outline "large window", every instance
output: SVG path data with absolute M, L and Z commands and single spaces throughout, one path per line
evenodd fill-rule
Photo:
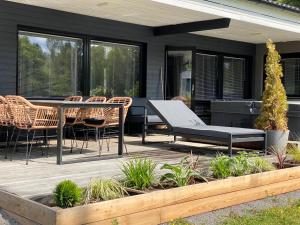
M 283 83 L 285 87 L 287 95 L 293 97 L 299 97 L 300 95 L 300 56 L 298 57 L 284 58 L 282 59 L 283 73 L 284 74 L 283 79 Z
M 218 58 L 216 55 L 210 54 L 197 53 L 196 56 L 196 62 L 195 83 L 195 100 L 197 100 L 202 101 L 200 100 L 216 99 L 217 97 L 217 89 L 218 67 Z
M 80 34 L 67 33 L 23 26 L 19 26 L 18 37 L 18 81 L 17 94 L 28 97 L 48 97 L 78 95 L 88 96 L 91 95 L 98 95 L 110 97 L 117 96 L 124 96 L 141 97 L 145 95 L 145 69 L 143 57 L 146 57 L 146 45 L 142 43 L 137 43 L 129 41 L 117 41 L 106 39 L 102 42 L 102 38 Z
M 93 95 L 120 96 L 139 96 L 140 88 L 140 46 L 111 43 L 96 41 L 91 41 L 90 47 L 91 51 L 90 56 L 91 54 L 90 72 L 91 70 L 90 89 L 90 94 Z
M 243 99 L 244 97 L 244 93 L 246 74 L 245 58 L 227 57 L 225 56 L 223 60 L 223 98 L 226 99 Z
M 240 56 L 230 55 L 222 53 L 211 52 L 207 52 L 197 51 L 195 58 L 196 58 L 195 63 L 195 100 L 200 101 L 210 100 L 217 99 L 230 99 L 234 100 L 239 99 L 246 99 L 251 97 L 251 84 L 250 80 L 251 70 L 251 62 L 249 58 L 245 56 Z
M 19 31 L 18 68 L 18 94 L 25 96 L 64 96 L 77 94 L 80 90 L 80 77 L 82 70 L 82 62 L 83 44 L 81 39 L 71 38 L 63 36 L 50 35 L 21 31 Z

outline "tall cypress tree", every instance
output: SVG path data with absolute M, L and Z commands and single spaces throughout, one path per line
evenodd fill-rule
M 288 105 L 286 93 L 283 85 L 281 79 L 283 76 L 282 70 L 282 66 L 280 63 L 281 58 L 279 54 L 275 48 L 275 44 L 269 39 L 266 45 L 268 52 L 266 61 L 265 70 L 266 74 L 265 87 L 263 94 L 261 112 L 256 121 L 256 127 L 260 129 L 267 130 L 280 130 L 284 131 L 288 130 L 287 121 L 287 115 Z

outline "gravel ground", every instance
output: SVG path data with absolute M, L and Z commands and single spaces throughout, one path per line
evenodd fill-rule
M 230 215 L 234 214 L 235 215 L 239 215 L 250 214 L 256 211 L 277 206 L 282 206 L 287 205 L 290 201 L 300 199 L 300 190 L 296 191 L 285 194 L 280 195 L 266 198 L 264 199 L 246 203 L 214 211 L 206 213 L 201 214 L 187 218 L 186 219 L 196 225 L 217 225 L 221 223 L 224 219 Z
M 238 215 L 242 215 L 252 213 L 258 210 L 262 210 L 268 208 L 276 206 L 283 206 L 288 204 L 290 200 L 295 200 L 300 199 L 300 190 L 272 197 L 269 197 L 264 199 L 251 202 L 230 207 L 206 213 L 201 214 L 194 216 L 185 218 L 196 225 L 218 225 L 228 216 L 233 214 Z M 7 214 L 0 209 L 0 225 L 22 225 L 9 218 Z
M 18 223 L 14 220 L 10 218 L 9 217 L 4 211 L 0 209 L 0 225 L 22 225 Z

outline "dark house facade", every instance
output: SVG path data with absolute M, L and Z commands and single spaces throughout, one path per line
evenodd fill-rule
M 145 25 L 145 21 L 138 25 L 139 17 L 135 16 L 135 23 L 130 23 L 121 16 L 118 20 L 106 19 L 115 16 L 101 14 L 101 9 L 97 17 L 88 13 L 68 11 L 63 8 L 44 7 L 34 1 L 28 5 L 7 1 L 0 1 L 0 95 L 18 94 L 28 97 L 56 98 L 71 95 L 95 95 L 145 97 L 159 99 L 167 99 L 177 96 L 183 96 L 191 102 L 192 108 L 202 117 L 209 109 L 211 100 L 234 100 L 257 99 L 261 97 L 263 82 L 263 67 L 265 51 L 264 42 L 269 38 L 273 38 L 282 54 L 285 77 L 284 81 L 289 97 L 297 99 L 300 95 L 300 26 L 300 16 L 298 11 L 284 6 L 271 5 L 256 1 L 242 1 L 241 5 L 235 5 L 236 9 L 232 12 L 233 6 L 228 3 L 221 6 L 216 0 L 214 10 L 231 8 L 232 17 L 229 28 L 209 32 L 177 33 L 170 35 L 157 36 L 153 34 L 153 26 Z M 257 20 L 267 16 L 269 20 L 279 20 L 283 23 L 277 28 L 254 22 L 249 23 L 249 29 L 246 21 L 241 22 L 235 17 L 241 13 L 248 14 L 244 7 L 256 13 Z M 166 7 L 167 2 L 155 1 L 154 8 L 166 14 L 163 18 L 173 24 L 172 15 L 183 16 L 175 10 L 192 10 L 179 5 Z M 209 13 L 197 12 L 193 9 L 190 13 L 204 20 Z M 291 24 L 292 28 L 282 31 L 283 24 Z M 209 20 L 224 16 L 217 16 L 210 12 Z M 105 2 L 97 5 L 104 6 L 111 3 Z M 149 7 L 146 15 L 152 14 Z M 146 16 L 140 15 L 141 20 Z M 160 9 L 158 4 L 163 4 Z M 165 21 L 162 25 L 168 25 Z

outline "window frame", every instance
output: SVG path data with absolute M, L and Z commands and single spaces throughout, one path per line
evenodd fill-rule
M 282 53 L 284 54 L 279 53 L 281 57 L 281 59 L 294 58 L 299 58 L 300 60 L 300 52 L 293 52 L 289 53 Z M 265 67 L 267 55 L 265 53 L 264 57 L 263 68 L 263 73 L 262 88 L 263 86 L 262 90 L 264 91 L 265 87 L 264 82 L 266 78 L 266 74 Z M 300 98 L 300 94 L 298 95 L 288 95 L 287 93 L 287 98 L 290 99 L 298 99 Z
M 299 58 L 300 60 L 300 52 L 293 52 L 295 53 L 291 53 L 279 54 L 281 55 L 281 59 L 297 58 Z M 300 92 L 299 95 L 287 95 L 287 97 L 291 99 L 296 98 L 298 99 L 300 96 Z M 264 78 L 266 77 L 265 70 L 264 68 Z M 265 62 L 266 60 L 266 55 L 265 57 Z M 265 65 L 264 63 L 264 67 L 265 69 Z
M 41 33 L 39 34 L 61 36 L 69 38 L 74 38 L 81 39 L 83 44 L 82 63 L 82 70 L 80 75 L 79 73 L 79 78 L 81 82 L 81 86 L 79 91 L 82 93 L 82 96 L 90 96 L 90 61 L 91 63 L 90 47 L 91 41 L 99 41 L 112 43 L 138 46 L 140 49 L 140 53 L 139 55 L 140 59 L 140 63 L 139 67 L 140 71 L 139 76 L 139 96 L 132 96 L 135 97 L 146 97 L 147 87 L 146 83 L 147 77 L 147 43 L 128 40 L 112 38 L 105 37 L 86 34 L 73 32 L 61 31 L 52 29 L 48 29 L 23 25 L 18 24 L 16 34 L 17 47 L 16 51 L 17 55 L 16 60 L 16 94 L 19 95 L 19 35 L 20 31 L 24 32 Z M 64 96 L 57 96 L 53 97 L 49 96 L 32 96 L 32 98 L 60 98 Z
M 246 55 L 234 54 L 230 53 L 213 51 L 197 49 L 197 53 L 203 54 L 214 55 L 217 57 L 217 64 L 216 68 L 217 72 L 216 91 L 216 99 L 225 100 L 231 100 L 229 99 L 224 99 L 223 95 L 224 91 L 223 92 L 224 86 L 224 57 L 240 58 L 245 59 L 245 75 L 247 78 L 250 85 L 248 85 L 244 84 L 243 91 L 244 89 L 243 99 L 240 100 L 244 100 L 251 99 L 252 97 L 252 87 L 253 67 L 253 56 Z

